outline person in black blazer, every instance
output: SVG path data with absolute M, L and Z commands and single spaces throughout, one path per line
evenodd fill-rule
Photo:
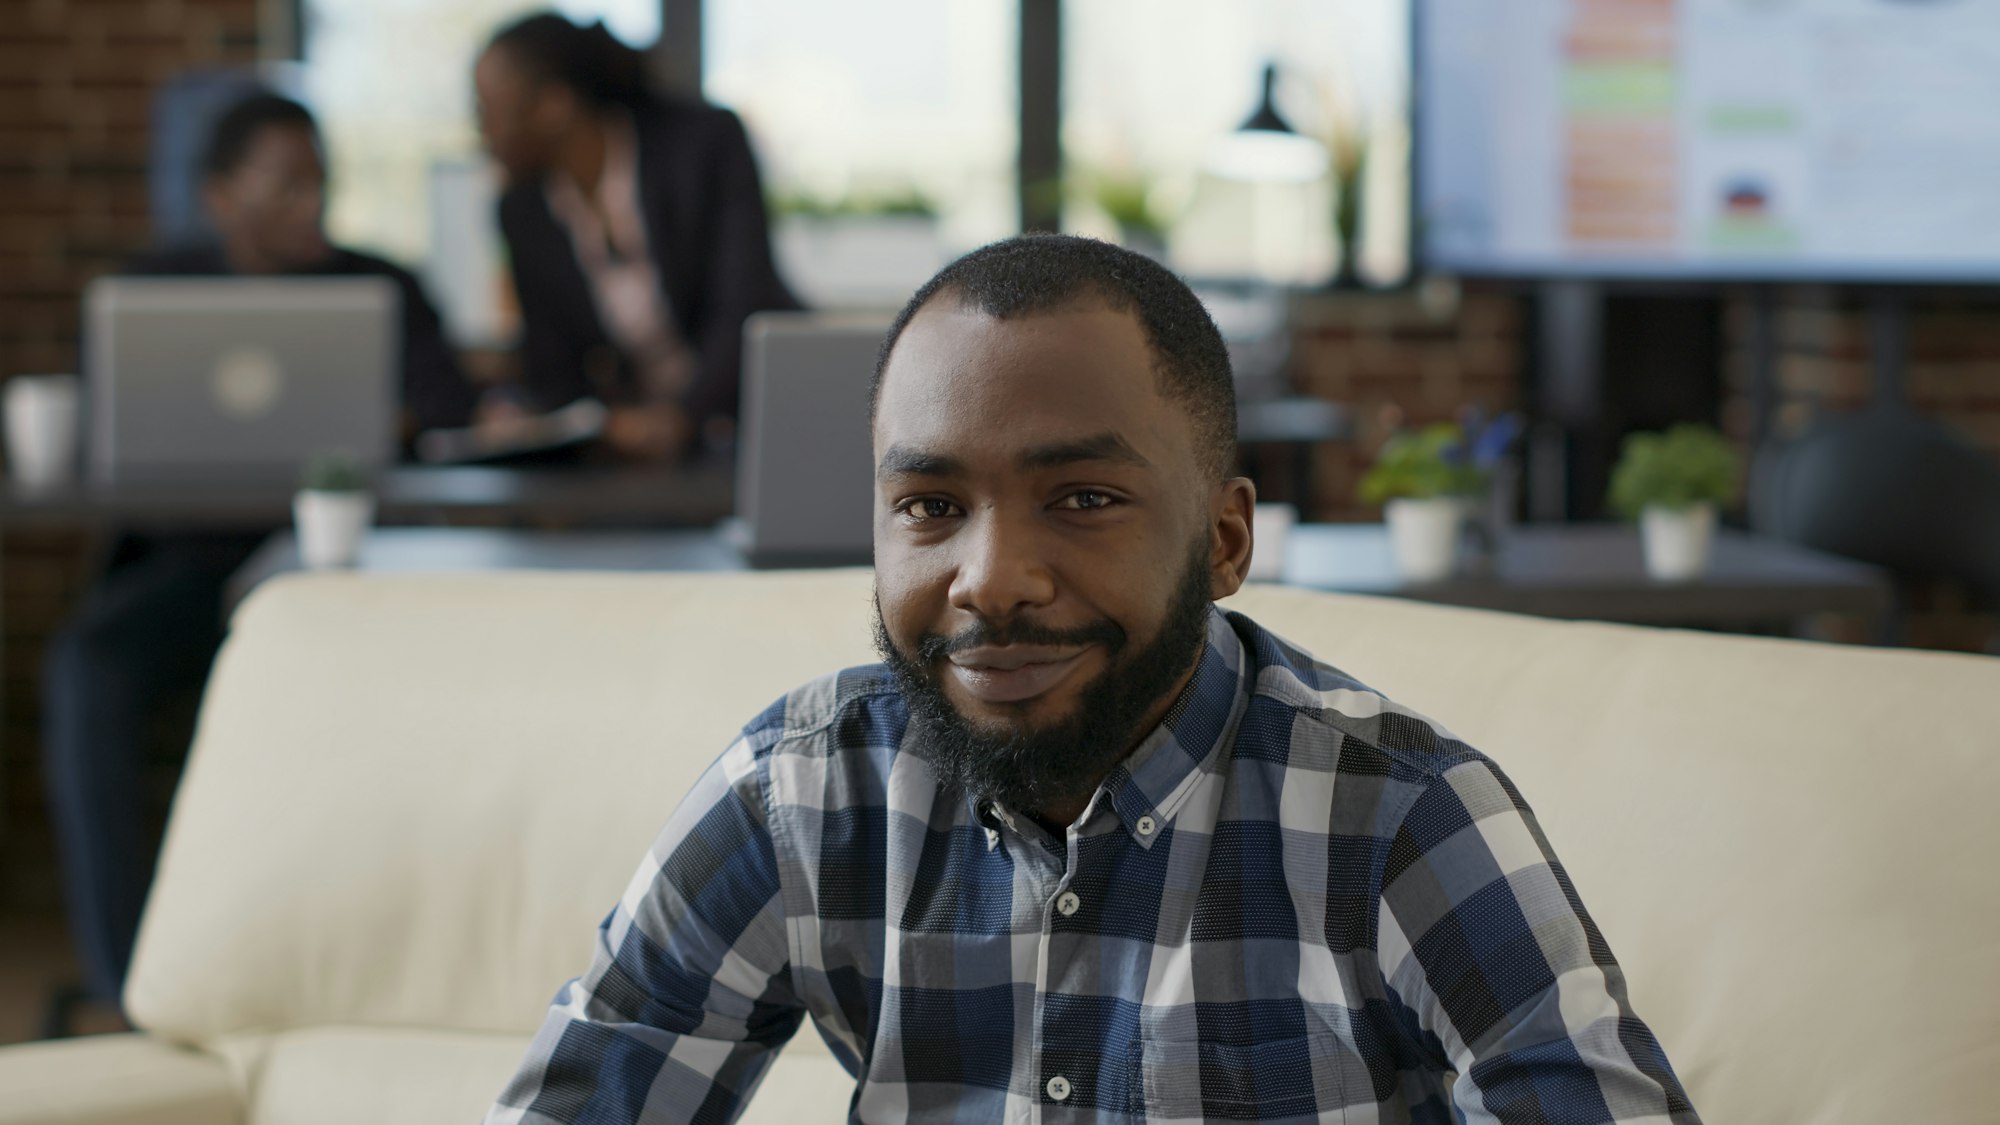
M 525 387 L 535 407 L 548 411 L 583 397 L 598 397 L 612 408 L 605 439 L 617 452 L 643 459 L 672 459 L 727 436 L 736 414 L 744 320 L 755 311 L 800 307 L 774 268 L 760 179 L 743 126 L 731 111 L 699 102 L 658 98 L 647 91 L 640 57 L 597 24 L 583 29 L 556 14 L 525 17 L 496 34 L 474 69 L 481 132 L 509 181 L 499 209 L 522 319 Z

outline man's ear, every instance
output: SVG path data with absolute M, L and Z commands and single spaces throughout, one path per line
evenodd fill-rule
M 1212 508 L 1211 539 L 1211 600 L 1220 600 L 1236 593 L 1248 576 L 1253 549 L 1253 516 L 1256 494 L 1254 483 L 1246 477 L 1235 477 L 1225 480 L 1218 489 Z

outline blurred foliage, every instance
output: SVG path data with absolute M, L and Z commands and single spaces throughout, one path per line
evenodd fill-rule
M 876 217 L 911 217 L 935 219 L 939 213 L 936 203 L 913 186 L 899 189 L 880 191 L 856 191 L 834 198 L 803 191 L 779 193 L 771 199 L 770 208 L 775 216 L 821 219 Z
M 349 453 L 336 451 L 318 455 L 307 462 L 302 472 L 300 486 L 303 490 L 316 492 L 355 493 L 365 491 L 368 485 L 368 474 L 360 462 Z
M 1084 185 L 1089 198 L 1115 222 L 1127 238 L 1140 237 L 1163 241 L 1168 224 L 1151 203 L 1153 184 L 1145 178 L 1131 174 L 1095 173 L 1084 178 Z
M 1613 473 L 1610 490 L 1611 507 L 1627 518 L 1635 518 L 1649 505 L 1680 508 L 1702 503 L 1727 505 L 1737 496 L 1740 474 L 1739 457 L 1724 437 L 1711 426 L 1685 423 L 1662 433 L 1630 434 L 1623 442 L 1620 459 Z
M 1336 162 L 1334 228 L 1338 242 L 1340 259 L 1336 274 L 1336 283 L 1345 286 L 1359 285 L 1363 227 L 1362 199 L 1365 190 L 1366 154 L 1364 145 L 1357 149 L 1352 163 Z
M 1462 430 L 1456 423 L 1438 422 L 1415 431 L 1398 431 L 1386 441 L 1374 465 L 1360 481 L 1359 496 L 1365 503 L 1380 504 L 1393 499 L 1426 499 L 1477 495 L 1483 488 L 1488 474 L 1471 460 Z

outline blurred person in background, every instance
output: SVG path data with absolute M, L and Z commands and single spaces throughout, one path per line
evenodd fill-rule
M 733 112 L 697 101 L 657 98 L 646 89 L 642 58 L 598 24 L 581 28 L 559 15 L 538 13 L 499 30 L 476 64 L 474 75 L 481 135 L 508 182 L 499 208 L 522 319 L 525 390 L 535 406 L 546 411 L 591 396 L 611 407 L 604 441 L 621 456 L 650 461 L 678 460 L 728 440 L 735 420 L 744 320 L 755 311 L 799 308 L 774 266 L 759 174 L 743 126 Z
M 131 264 L 122 272 L 137 275 L 212 276 L 382 276 L 393 281 L 401 297 L 403 350 L 401 379 L 405 438 L 415 431 L 467 425 L 473 414 L 475 390 L 462 373 L 445 338 L 439 316 L 415 276 L 388 261 L 334 245 L 327 238 L 323 224 L 327 176 L 316 123 L 304 105 L 274 94 L 259 92 L 235 104 L 219 118 L 203 159 L 203 200 L 217 232 L 215 240 L 166 250 Z
M 273 528 L 246 532 L 121 535 L 110 548 L 106 569 L 48 651 L 43 682 L 44 771 L 58 840 L 70 924 L 84 964 L 89 999 L 117 1004 L 154 865 L 157 841 L 145 823 L 148 746 L 155 737 L 184 751 L 191 736 L 191 702 L 197 698 L 223 634 L 222 597 L 226 581 Z M 202 197 L 218 236 L 210 243 L 170 249 L 131 264 L 128 274 L 196 276 L 385 276 L 402 295 L 401 385 L 406 437 L 418 429 L 466 425 L 474 412 L 475 392 L 460 371 L 435 311 L 414 277 L 396 265 L 331 244 L 322 228 L 327 177 L 315 121 L 302 105 L 274 94 L 258 92 L 235 104 L 220 117 L 204 152 Z M 65 1031 L 79 993 L 56 996 L 48 1019 L 52 1033 Z

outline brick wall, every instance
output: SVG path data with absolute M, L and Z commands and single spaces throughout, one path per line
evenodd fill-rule
M 1356 487 L 1397 418 L 1408 427 L 1456 419 L 1463 406 L 1478 405 L 1491 413 L 1523 407 L 1525 309 L 1520 296 L 1495 288 L 1469 286 L 1454 299 L 1426 302 L 1411 294 L 1341 293 L 1306 297 L 1296 303 L 1293 372 L 1298 390 L 1346 405 L 1355 421 L 1353 441 L 1321 448 L 1314 455 L 1315 520 L 1368 520 L 1380 518 L 1379 509 L 1356 500 Z
M 1901 390 L 1911 406 L 1936 419 L 1980 449 L 2000 460 L 2000 294 L 1985 289 L 1913 291 L 1907 295 L 1906 368 Z M 1782 289 L 1774 298 L 1776 400 L 1771 434 L 1779 440 L 1799 435 L 1825 414 L 1857 410 L 1873 400 L 1872 318 L 1867 296 L 1852 290 L 1804 286 Z M 2000 617 L 1975 605 L 1966 592 L 1946 584 L 1927 584 L 1904 590 L 1907 644 L 1928 648 L 1981 651 L 2000 635 Z M 1746 445 L 1752 416 L 1750 400 L 1753 307 L 1748 296 L 1738 296 L 1728 306 L 1725 430 Z
M 147 169 L 151 93 L 157 82 L 185 69 L 248 64 L 257 56 L 259 0 L 0 0 L 0 375 L 75 370 L 78 297 L 85 282 L 146 247 L 149 236 Z M 80 532 L 7 530 L 1 562 L 0 716 L 0 905 L 48 905 L 55 895 L 46 820 L 40 799 L 36 696 L 41 645 L 81 592 L 94 543 Z
M 250 63 L 256 58 L 258 0 L 11 0 L 0 32 L 0 375 L 36 370 L 67 370 L 75 364 L 76 296 L 84 282 L 144 246 L 148 237 L 146 164 L 151 91 L 158 82 L 183 69 Z
M 1907 369 L 1902 391 L 1914 407 L 1936 418 L 1978 446 L 2000 457 L 2000 296 L 1986 291 L 1920 291 L 1908 297 Z M 1858 409 L 1873 398 L 1871 311 L 1864 297 L 1853 292 L 1820 287 L 1797 287 L 1780 291 L 1775 300 L 1777 408 L 1773 429 L 1777 437 L 1797 436 L 1820 414 Z M 1752 305 L 1746 296 L 1733 300 L 1728 310 L 1727 429 L 1740 440 L 1748 434 Z

